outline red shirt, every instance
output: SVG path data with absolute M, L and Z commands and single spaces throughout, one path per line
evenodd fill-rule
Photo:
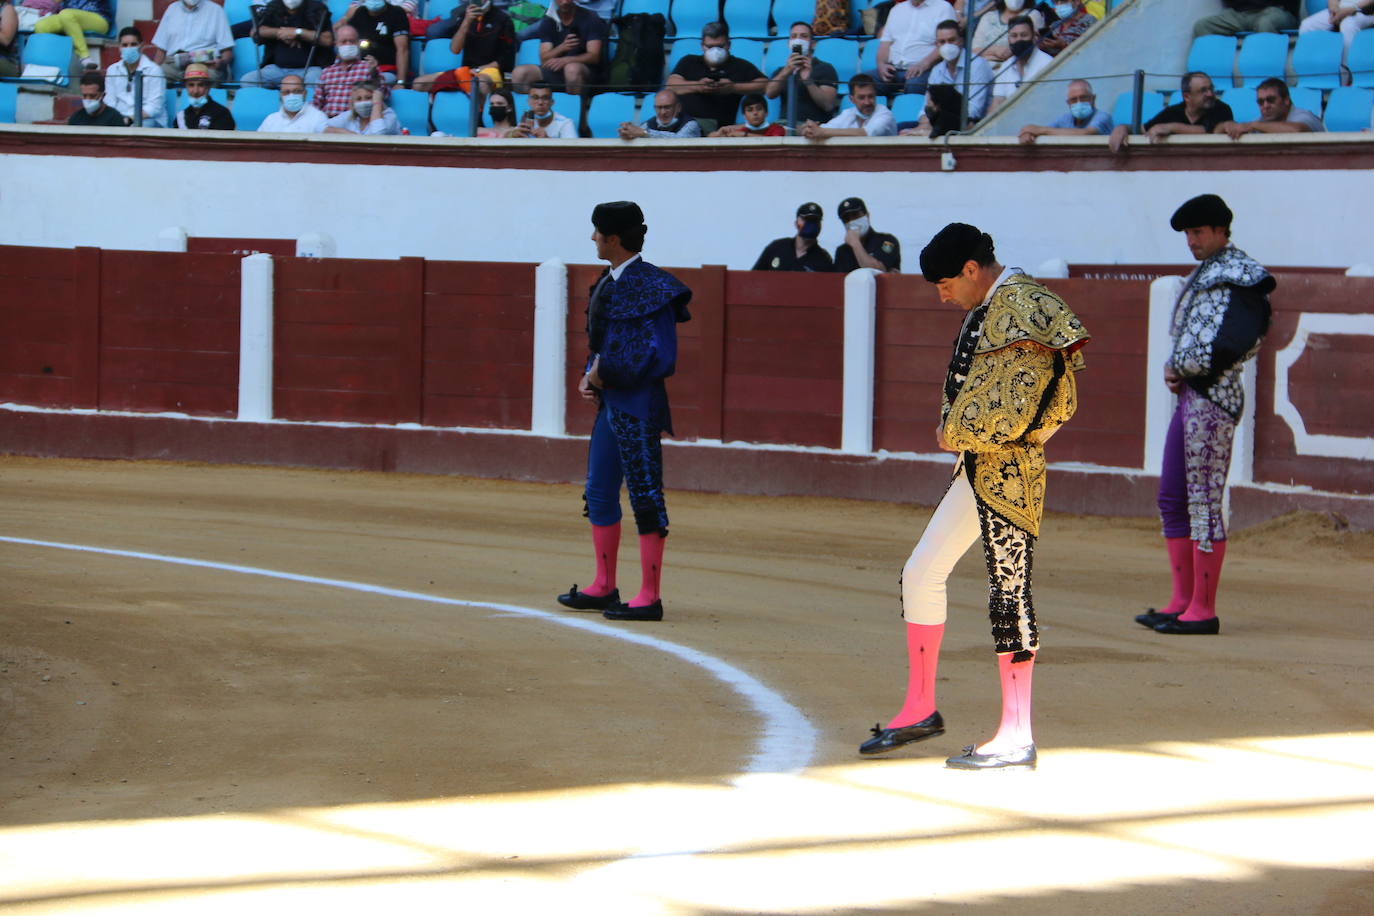
M 313 100 L 314 105 L 324 111 L 327 116 L 332 117 L 351 108 L 351 87 L 358 82 L 368 80 L 372 75 L 368 64 L 359 59 L 351 63 L 339 61 L 323 70 Z M 378 73 L 376 77 L 382 84 L 384 98 L 389 97 L 389 87 Z

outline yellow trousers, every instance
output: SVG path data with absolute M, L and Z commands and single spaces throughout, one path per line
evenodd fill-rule
M 104 35 L 110 26 L 105 18 L 96 13 L 84 10 L 64 9 L 57 13 L 38 20 L 34 28 L 34 33 L 65 33 L 71 38 L 76 55 L 81 58 L 89 57 L 89 49 L 85 37 L 86 31 Z

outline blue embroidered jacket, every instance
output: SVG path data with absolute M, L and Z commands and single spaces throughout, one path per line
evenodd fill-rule
M 692 291 L 669 273 L 640 259 L 627 266 L 616 282 L 603 273 L 606 283 L 599 296 L 594 285 L 588 311 L 589 360 L 600 355 L 598 374 L 602 380 L 602 402 L 672 434 L 671 418 L 664 380 L 675 372 L 677 349 L 676 324 L 690 320 L 688 308 Z

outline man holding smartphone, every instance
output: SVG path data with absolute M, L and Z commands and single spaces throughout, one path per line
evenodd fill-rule
M 832 65 L 814 57 L 814 38 L 811 25 L 803 20 L 791 24 L 788 38 L 790 55 L 785 63 L 770 78 L 765 94 L 767 98 L 781 98 L 781 110 L 785 118 L 788 110 L 790 85 L 795 74 L 800 90 L 797 97 L 796 118 L 799 124 L 809 120 L 818 123 L 825 123 L 834 115 L 838 107 L 838 73 Z
M 592 11 L 577 6 L 574 0 L 557 0 L 555 14 L 543 17 L 539 25 L 540 65 L 522 65 L 513 70 L 512 81 L 517 92 L 525 92 L 532 83 L 541 82 L 579 96 L 587 85 L 595 86 L 604 82 L 603 51 L 608 34 L 606 23 Z

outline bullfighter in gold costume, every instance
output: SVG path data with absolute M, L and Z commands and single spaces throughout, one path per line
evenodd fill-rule
M 941 299 L 966 310 L 946 377 L 936 438 L 940 448 L 959 454 L 951 484 L 902 572 L 902 599 L 910 667 L 906 701 L 901 711 L 859 748 L 862 754 L 877 754 L 944 732 L 944 723 L 935 705 L 935 674 L 947 611 L 946 580 L 958 560 L 981 536 L 989 574 L 989 609 L 1002 684 L 1003 716 L 995 737 L 947 759 L 947 766 L 961 770 L 1036 766 L 1036 751 L 1030 726 L 1031 672 L 1039 641 L 1031 595 L 1032 555 L 1042 516 L 1046 482 L 1045 442 L 1075 413 L 1077 399 L 1075 374 L 1085 366 L 1080 351 L 1089 336 L 1064 301 L 1018 269 L 1002 267 L 995 258 L 992 238 L 970 225 L 954 223 L 939 232 L 920 255 L 924 278 L 937 285 Z

